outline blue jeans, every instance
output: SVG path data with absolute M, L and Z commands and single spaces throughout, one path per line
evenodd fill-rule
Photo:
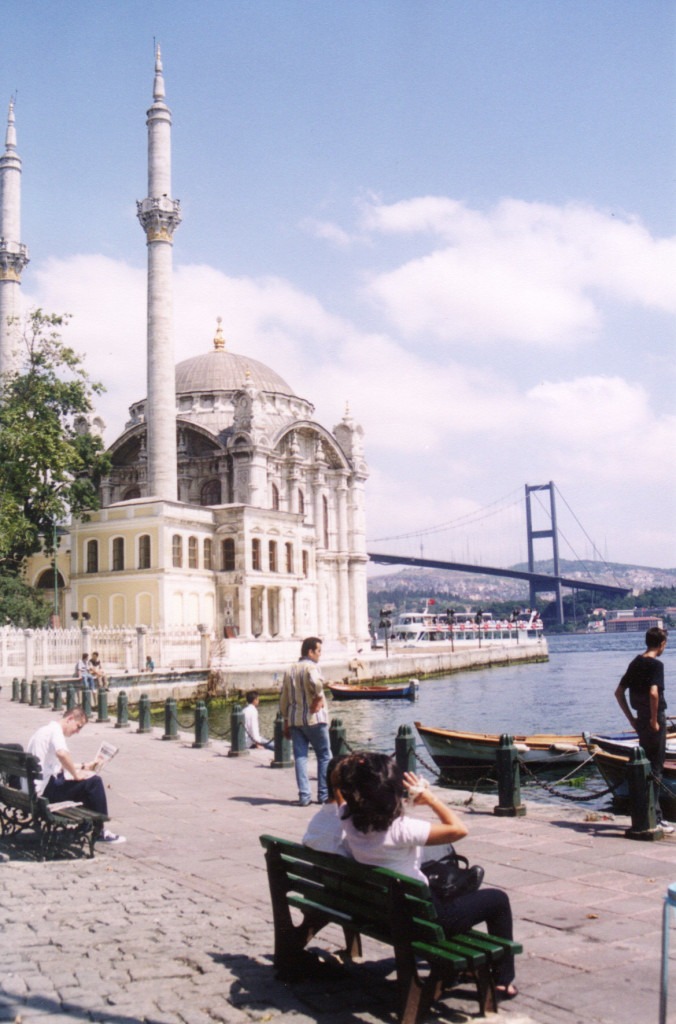
M 317 769 L 318 779 L 317 794 L 319 802 L 325 802 L 328 798 L 328 791 L 326 774 L 331 755 L 328 725 L 324 723 L 315 725 L 291 727 L 291 735 L 295 765 L 296 778 L 299 792 L 299 798 L 302 803 L 310 802 L 311 796 L 308 774 L 308 752 L 311 745 L 317 757 Z

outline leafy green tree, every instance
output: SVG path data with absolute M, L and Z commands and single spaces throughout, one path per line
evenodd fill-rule
M 10 624 L 22 628 L 37 628 L 45 626 L 49 618 L 50 610 L 48 595 L 44 592 L 31 587 L 19 578 L 6 575 L 0 575 L 0 625 Z
M 26 558 L 43 548 L 51 554 L 55 524 L 67 522 L 72 516 L 86 517 L 88 512 L 99 507 L 98 488 L 101 476 L 108 472 L 110 464 L 101 439 L 89 430 L 87 418 L 93 407 L 93 397 L 103 391 L 102 385 L 89 379 L 79 355 L 62 341 L 60 331 L 69 317 L 45 313 L 39 309 L 30 312 L 23 325 L 21 366 L 18 371 L 5 377 L 0 384 L 0 575 L 19 575 Z

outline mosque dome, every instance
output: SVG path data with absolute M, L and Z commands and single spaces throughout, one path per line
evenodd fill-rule
M 212 351 L 195 356 L 177 364 L 175 370 L 176 396 L 206 392 L 234 392 L 242 389 L 247 382 L 260 391 L 285 394 L 291 397 L 295 394 L 288 384 L 273 370 L 255 359 L 226 351 L 221 327 L 219 323 Z

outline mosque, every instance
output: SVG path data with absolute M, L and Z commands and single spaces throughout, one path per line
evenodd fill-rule
M 245 650 L 262 642 L 297 652 L 297 639 L 313 634 L 353 649 L 369 641 L 367 602 L 364 487 L 367 476 L 362 430 L 347 412 L 332 432 L 314 420 L 312 402 L 298 396 L 276 371 L 249 357 L 231 351 L 219 320 L 211 348 L 175 365 L 172 326 L 172 279 L 173 237 L 181 219 L 179 202 L 171 198 L 171 113 L 167 105 L 160 48 L 156 50 L 153 101 L 148 113 L 148 196 L 136 205 L 147 245 L 147 397 L 132 403 L 123 433 L 109 446 L 113 469 L 101 485 L 101 508 L 86 521 L 72 521 L 60 544 L 57 569 L 42 554 L 29 561 L 28 582 L 58 594 L 55 610 L 64 626 L 85 616 L 93 627 L 143 626 L 159 630 L 199 629 Z M 15 368 L 17 336 L 11 319 L 21 313 L 20 283 L 29 254 L 20 240 L 21 161 L 17 153 L 14 107 L 10 104 L 4 155 L 0 156 L 0 374 Z M 102 429 L 94 414 L 82 429 Z

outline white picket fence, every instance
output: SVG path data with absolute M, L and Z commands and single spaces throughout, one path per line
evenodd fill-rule
M 204 668 L 208 667 L 213 636 L 204 628 L 180 627 L 169 630 L 154 630 L 146 627 L 106 628 L 102 629 L 85 626 L 81 629 L 48 629 L 24 630 L 7 626 L 0 628 L 0 678 L 28 678 L 44 675 L 73 675 L 77 662 L 83 653 L 90 654 L 96 650 L 107 673 L 140 671 L 144 668 L 147 655 L 153 659 L 156 670 Z

